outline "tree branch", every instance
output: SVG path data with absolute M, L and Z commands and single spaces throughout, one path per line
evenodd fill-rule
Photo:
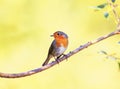
M 117 29 L 117 30 L 106 35 L 102 36 L 95 40 L 89 42 L 81 46 L 70 52 L 64 56 L 58 59 L 59 61 L 60 62 L 61 62 L 66 59 L 79 52 L 88 47 L 101 41 L 105 39 L 115 35 L 120 34 L 120 29 Z M 0 72 L 0 77 L 5 78 L 18 78 L 32 75 L 33 74 L 37 74 L 35 73 L 41 72 L 47 69 L 52 67 L 53 66 L 57 64 L 57 62 L 55 61 L 52 62 L 46 65 L 39 68 L 34 69 L 26 72 L 18 73 L 4 73 Z
M 113 11 L 113 13 L 116 19 L 118 24 L 117 25 L 117 29 L 115 31 L 103 36 L 99 37 L 99 38 L 89 42 L 81 46 L 70 52 L 64 56 L 58 59 L 59 61 L 60 62 L 61 62 L 66 59 L 77 53 L 90 46 L 92 46 L 92 45 L 97 43 L 110 37 L 115 35 L 120 34 L 120 19 L 116 11 L 115 12 L 115 8 L 113 4 L 110 0 L 107 0 L 109 5 L 110 5 Z M 0 72 L 0 77 L 5 78 L 18 78 L 28 76 L 35 74 L 39 72 L 41 72 L 52 67 L 58 63 L 55 61 L 52 62 L 46 65 L 39 68 L 38 68 L 28 71 L 20 73 L 4 73 Z
M 111 0 L 107 0 L 108 3 L 112 9 L 112 11 L 116 20 L 118 25 L 117 24 L 117 28 L 120 28 L 120 18 L 118 14 L 115 9 L 118 5 L 116 5 L 118 4 L 114 5 Z

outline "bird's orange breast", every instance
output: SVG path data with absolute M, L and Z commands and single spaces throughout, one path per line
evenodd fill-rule
M 67 48 L 68 44 L 68 39 L 66 39 L 68 38 L 58 37 L 54 40 L 56 40 L 56 46 L 58 47 L 62 46 L 66 48 Z

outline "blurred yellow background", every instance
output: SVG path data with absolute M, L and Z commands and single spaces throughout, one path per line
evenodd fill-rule
M 15 73 L 27 71 L 35 68 L 40 67 L 46 58 L 49 47 L 53 39 L 49 36 L 55 32 L 55 31 L 60 30 L 68 34 L 69 38 L 69 47 L 65 53 L 69 52 L 83 44 L 89 41 L 106 34 L 111 32 L 115 30 L 116 26 L 115 20 L 111 13 L 108 19 L 104 18 L 103 14 L 106 9 L 96 12 L 89 7 L 98 5 L 107 1 L 105 0 L 91 0 L 93 1 L 87 0 L 0 0 L 0 72 Z M 103 50 L 111 54 L 116 52 L 116 56 L 119 57 L 120 48 L 120 44 L 117 43 L 120 39 L 120 36 L 115 36 L 100 42 L 82 51 L 77 54 L 70 57 L 68 61 L 64 61 L 58 65 L 54 66 L 54 67 L 40 73 L 27 77 L 15 79 L 8 79 L 0 78 L 0 89 L 120 89 L 120 76 L 119 69 L 117 63 L 113 60 L 108 59 L 104 58 L 107 56 L 97 53 L 102 50 Z M 118 0 L 117 3 L 120 3 Z

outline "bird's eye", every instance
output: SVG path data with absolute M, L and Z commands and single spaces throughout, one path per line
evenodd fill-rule
M 61 34 L 57 33 L 58 36 Z

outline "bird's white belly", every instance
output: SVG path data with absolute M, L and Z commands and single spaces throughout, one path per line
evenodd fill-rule
M 57 48 L 56 52 L 56 56 L 59 56 L 65 52 L 66 48 L 65 49 L 62 45 L 61 47 Z

